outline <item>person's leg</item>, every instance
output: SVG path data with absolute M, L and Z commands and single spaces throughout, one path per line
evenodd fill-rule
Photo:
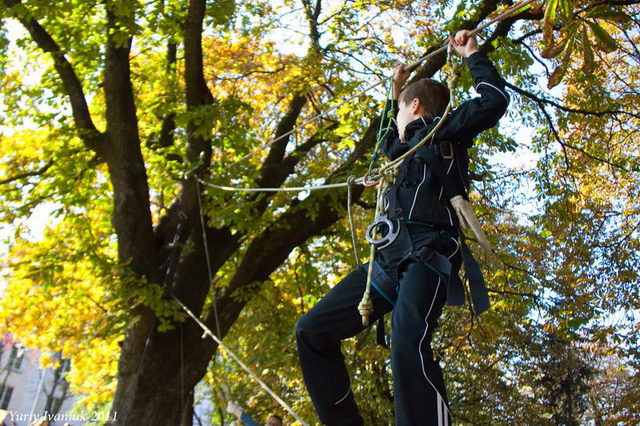
M 442 373 L 438 363 L 434 361 L 430 342 L 434 330 L 437 326 L 437 320 L 446 301 L 446 284 L 440 276 L 427 266 L 417 261 L 413 261 L 402 266 L 400 274 L 399 293 L 392 319 L 392 364 L 394 387 L 394 402 L 396 426 L 437 425 L 448 425 L 451 421 Z
M 350 386 L 350 381 L 341 350 L 341 340 L 355 335 L 364 329 L 357 307 L 362 297 L 366 285 L 367 275 L 364 268 L 359 268 L 348 275 L 324 296 L 312 309 L 299 319 L 296 325 L 296 335 L 301 366 L 307 388 L 322 423 L 329 425 L 358 425 L 362 424 Z M 371 298 L 374 304 L 375 311 L 370 318 L 370 324 L 393 308 L 390 303 L 383 299 L 378 292 L 372 289 Z

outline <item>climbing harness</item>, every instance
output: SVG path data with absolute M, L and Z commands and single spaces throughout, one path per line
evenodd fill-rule
M 449 94 L 449 101 L 441 118 L 431 130 L 413 147 L 404 154 L 382 166 L 378 172 L 382 177 L 376 199 L 375 219 L 367 230 L 366 237 L 370 244 L 369 266 L 367 276 L 367 281 L 364 294 L 358 306 L 358 310 L 362 318 L 362 326 L 368 326 L 370 316 L 374 310 L 370 297 L 370 291 L 373 275 L 376 250 L 384 249 L 393 243 L 399 235 L 401 227 L 400 220 L 389 218 L 389 204 L 387 195 L 397 175 L 398 169 L 404 160 L 412 155 L 434 137 L 445 121 L 454 103 L 455 90 L 460 79 L 457 63 L 455 64 L 448 82 Z M 453 148 L 451 147 L 451 155 L 453 155 Z

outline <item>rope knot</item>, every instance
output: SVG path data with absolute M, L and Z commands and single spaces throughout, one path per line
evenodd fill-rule
M 357 180 L 356 176 L 350 175 L 347 179 L 347 183 L 349 187 L 353 187 L 357 186 Z
M 369 322 L 369 317 L 374 311 L 374 306 L 367 292 L 363 297 L 358 306 L 358 310 L 362 318 L 362 322 L 363 326 L 368 326 Z

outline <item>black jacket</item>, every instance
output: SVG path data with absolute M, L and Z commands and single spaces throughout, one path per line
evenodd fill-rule
M 509 102 L 509 98 L 505 90 L 505 83 L 489 59 L 481 52 L 476 52 L 464 60 L 476 82 L 476 90 L 481 96 L 465 102 L 448 115 L 444 124 L 429 144 L 437 145 L 447 141 L 452 142 L 454 154 L 452 159 L 437 158 L 442 162 L 447 175 L 465 197 L 468 184 L 468 149 L 473 145 L 473 140 L 479 133 L 496 125 L 505 112 Z M 457 218 L 449 202 L 449 198 L 435 174 L 427 164 L 425 157 L 430 147 L 424 146 L 402 163 L 394 187 L 389 193 L 393 210 L 388 213 L 393 218 L 428 223 L 438 226 L 452 227 L 457 225 Z M 405 134 L 406 144 L 399 140 L 397 129 L 393 123 L 387 138 L 381 143 L 381 150 L 391 160 L 400 156 L 423 139 L 436 124 L 440 117 L 433 120 L 426 117 L 422 117 L 406 125 Z M 397 101 L 390 101 L 395 111 L 397 111 Z

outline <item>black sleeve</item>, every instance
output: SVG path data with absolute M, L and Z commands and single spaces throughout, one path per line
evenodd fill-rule
M 381 141 L 380 148 L 388 159 L 393 160 L 408 151 L 410 147 L 406 143 L 402 143 L 399 138 L 399 135 L 395 120 L 398 110 L 397 100 L 388 99 L 385 108 L 386 113 L 381 118 L 381 126 L 383 134 L 387 131 L 386 137 Z
M 449 140 L 463 143 L 469 147 L 476 136 L 483 131 L 496 125 L 505 112 L 509 103 L 509 97 L 505 89 L 505 82 L 499 75 L 493 64 L 484 53 L 479 51 L 466 58 L 465 61 L 476 83 L 476 91 L 481 95 L 466 102 L 450 113 L 442 127 L 438 132 L 435 139 L 443 141 Z

